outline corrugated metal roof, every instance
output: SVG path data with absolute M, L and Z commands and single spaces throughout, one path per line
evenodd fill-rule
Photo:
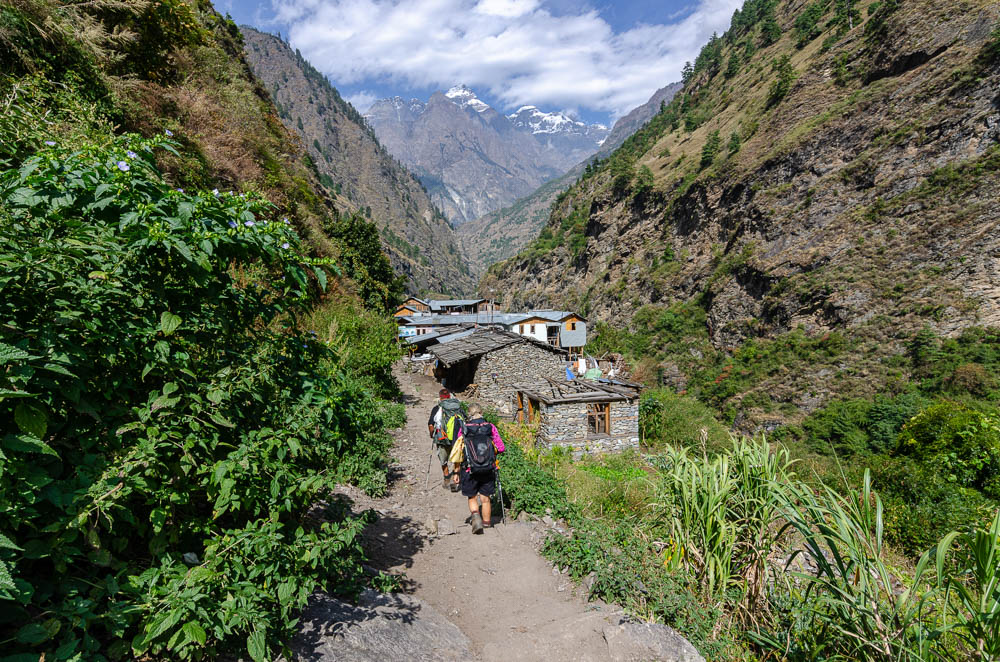
M 404 325 L 426 325 L 449 326 L 467 324 L 478 324 L 482 325 L 493 324 L 499 324 L 507 326 L 515 324 L 526 317 L 522 314 L 498 313 L 488 313 L 462 314 L 441 314 L 400 316 L 396 319 L 405 321 Z

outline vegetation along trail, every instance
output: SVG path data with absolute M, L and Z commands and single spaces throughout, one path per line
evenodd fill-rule
M 618 623 L 622 611 L 599 602 L 588 603 L 578 597 L 570 579 L 556 571 L 536 553 L 536 545 L 545 535 L 546 522 L 508 521 L 481 535 L 472 535 L 465 497 L 442 488 L 438 466 L 432 468 L 428 486 L 426 475 L 430 449 L 426 426 L 427 414 L 436 402 L 437 384 L 429 377 L 396 371 L 406 400 L 407 426 L 397 433 L 390 489 L 386 497 L 371 501 L 359 490 L 348 488 L 355 507 L 376 508 L 381 518 L 367 531 L 366 543 L 372 564 L 382 571 L 405 574 L 403 590 L 424 601 L 457 625 L 470 641 L 471 659 L 485 660 L 608 660 L 609 652 L 602 630 Z M 439 651 L 443 660 L 451 657 L 448 651 Z

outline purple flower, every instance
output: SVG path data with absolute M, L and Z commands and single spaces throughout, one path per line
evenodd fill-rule
M 214 189 L 213 188 L 212 193 L 214 196 L 218 196 L 219 194 L 219 193 L 218 189 Z
M 175 134 L 168 129 L 164 131 L 166 136 L 171 137 Z
M 286 217 L 287 218 L 283 218 L 283 223 L 287 225 L 289 225 L 290 224 L 288 218 Z
M 118 161 L 116 165 L 119 170 L 123 172 L 127 172 L 130 170 L 130 166 L 124 161 Z
M 177 188 L 176 191 L 182 193 L 184 193 L 184 189 L 182 188 Z
M 282 249 L 286 249 L 290 248 L 290 244 L 287 242 L 285 242 L 281 244 L 281 247 Z
M 244 224 L 247 227 L 252 227 L 255 225 L 254 221 L 253 221 L 247 220 L 249 221 L 245 221 Z
M 136 153 L 130 150 L 126 151 L 126 156 L 131 159 L 133 159 L 137 157 Z
M 234 228 L 238 227 L 237 226 L 237 223 L 234 221 L 229 221 L 228 223 L 229 227 Z
M 47 140 L 48 141 L 44 141 L 44 144 L 48 146 L 54 146 L 57 144 L 53 141 Z

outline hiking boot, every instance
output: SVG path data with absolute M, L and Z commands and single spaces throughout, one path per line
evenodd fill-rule
M 451 486 L 451 482 L 449 477 L 444 477 L 443 480 L 443 487 L 447 489 Z
M 451 492 L 456 493 L 460 491 L 460 485 L 457 483 L 451 482 L 450 487 Z
M 482 534 L 484 530 L 483 520 L 479 513 L 474 513 L 472 517 L 471 525 L 473 534 Z

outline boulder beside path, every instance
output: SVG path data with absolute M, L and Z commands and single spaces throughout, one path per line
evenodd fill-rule
M 290 662 L 456 662 L 470 660 L 470 642 L 461 630 L 430 605 L 419 599 L 404 594 L 381 594 L 369 589 L 361 593 L 357 606 L 323 594 L 314 594 L 300 619 L 300 631 L 290 643 L 292 654 Z

